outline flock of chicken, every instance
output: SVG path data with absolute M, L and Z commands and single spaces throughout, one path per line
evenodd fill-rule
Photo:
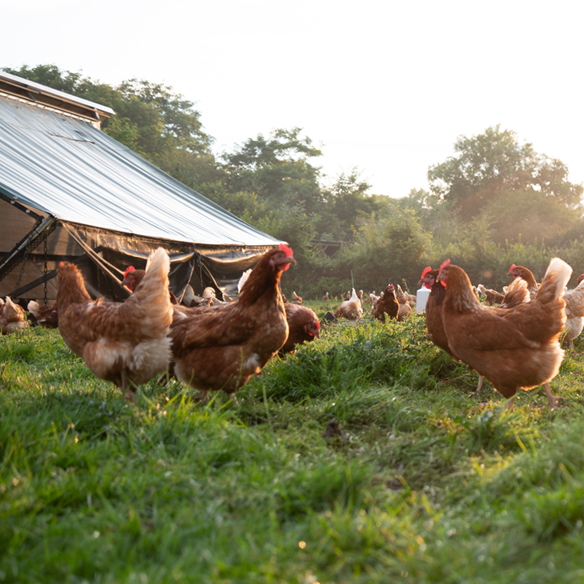
M 344 300 L 339 307 L 337 311 L 329 315 L 328 320 L 337 319 L 341 317 L 354 322 L 360 320 L 363 316 L 363 305 L 368 303 L 372 305 L 371 315 L 382 323 L 385 323 L 386 313 L 390 319 L 395 319 L 400 322 L 410 315 L 411 311 L 411 307 L 416 305 L 416 296 L 404 292 L 398 284 L 396 293 L 393 284 L 389 284 L 379 297 L 373 291 L 366 300 L 363 299 L 363 289 L 356 293 L 355 288 L 345 294 Z M 323 301 L 330 301 L 330 296 L 328 291 L 322 298 Z
M 145 270 L 126 269 L 123 282 L 133 294 L 123 303 L 92 300 L 88 293 L 81 273 L 75 265 L 62 262 L 57 271 L 57 306 L 40 306 L 35 302 L 29 303 L 28 308 L 43 326 L 57 326 L 66 345 L 76 354 L 80 356 L 95 375 L 120 387 L 126 399 L 134 402 L 136 387 L 168 370 L 181 381 L 201 392 L 201 399 L 205 399 L 209 390 L 222 390 L 232 396 L 278 352 L 293 352 L 295 345 L 319 336 L 320 324 L 312 309 L 294 304 L 284 304 L 279 285 L 281 275 L 294 261 L 292 249 L 283 244 L 277 249 L 266 252 L 242 285 L 236 302 L 213 302 L 211 295 L 205 303 L 191 302 L 192 306 L 179 305 L 169 288 L 168 276 L 170 264 L 168 255 L 162 247 L 151 254 Z M 22 318 L 24 310 L 7 299 L 7 303 L 21 311 L 21 328 L 28 324 Z
M 444 350 L 454 359 L 466 364 L 480 375 L 478 390 L 482 387 L 483 377 L 487 378 L 504 397 L 511 398 L 521 389 L 528 390 L 543 385 L 551 408 L 556 408 L 560 399 L 552 393 L 549 383 L 558 373 L 564 354 L 560 346 L 560 336 L 565 331 L 565 337 L 573 349 L 573 339 L 581 333 L 584 325 L 584 275 L 579 277 L 577 289 L 564 292 L 573 269 L 561 259 L 555 258 L 551 260 L 540 286 L 527 268 L 513 265 L 508 273 L 515 279 L 503 296 L 480 286 L 475 290 L 463 269 L 445 261 L 438 271 L 427 267 L 422 274 L 422 283 L 431 290 L 425 309 L 426 324 L 431 341 Z M 482 291 L 490 306 L 481 304 L 478 298 Z M 510 399 L 508 408 L 514 403 Z
M 424 311 L 429 338 L 437 346 L 445 351 L 456 361 L 464 363 L 479 374 L 478 392 L 482 388 L 485 376 L 505 398 L 512 398 L 520 388 L 527 390 L 543 385 L 551 408 L 556 408 L 560 399 L 554 395 L 548 383 L 557 375 L 564 353 L 560 346 L 561 334 L 573 351 L 575 338 L 580 335 L 584 327 L 584 274 L 578 278 L 578 286 L 574 290 L 564 291 L 573 269 L 560 259 L 555 257 L 550 263 L 541 285 L 537 283 L 532 272 L 527 267 L 512 265 L 507 275 L 515 278 L 502 294 L 481 285 L 474 287 L 463 269 L 446 261 L 437 271 L 427 267 L 422 273 L 420 284 L 431 290 Z M 386 315 L 399 321 L 407 317 L 416 300 L 413 296 L 403 292 L 399 285 L 397 293 L 390 283 L 379 298 L 371 293 L 372 316 L 384 323 Z M 362 291 L 357 295 L 354 290 L 333 316 L 341 316 L 354 321 L 362 317 Z M 486 305 L 480 302 L 480 298 L 485 298 Z M 512 407 L 513 400 L 509 400 L 508 407 Z M 322 299 L 329 300 L 328 292 Z
M 202 302 L 187 298 L 189 306 L 179 304 L 168 287 L 169 257 L 162 247 L 151 254 L 145 270 L 126 269 L 123 282 L 133 294 L 123 303 L 92 300 L 88 293 L 81 273 L 75 265 L 63 263 L 58 268 L 56 306 L 42 306 L 30 301 L 28 308 L 42 326 L 57 326 L 67 346 L 81 357 L 95 375 L 120 387 L 126 399 L 134 402 L 136 387 L 167 371 L 189 386 L 200 391 L 203 400 L 211 390 L 222 390 L 232 396 L 275 355 L 293 352 L 296 346 L 319 337 L 320 323 L 313 310 L 302 305 L 302 298 L 293 291 L 291 303 L 280 292 L 281 275 L 295 262 L 291 249 L 284 244 L 264 254 L 254 269 L 247 272 L 240 281 L 238 299 L 234 302 L 219 302 L 211 288 Z M 507 398 L 513 397 L 520 388 L 526 390 L 544 385 L 550 407 L 555 408 L 560 398 L 552 393 L 548 382 L 558 373 L 564 353 L 560 346 L 561 333 L 573 349 L 573 341 L 584 329 L 584 274 L 578 278 L 577 289 L 564 291 L 573 269 L 558 257 L 551 261 L 540 286 L 527 268 L 513 265 L 508 273 L 515 278 L 503 295 L 480 285 L 475 288 L 462 268 L 445 261 L 439 269 L 425 268 L 419 282 L 431 290 L 425 308 L 426 324 L 430 340 L 456 360 L 464 363 L 479 374 L 479 390 L 485 377 Z M 416 298 L 389 284 L 378 298 L 373 292 L 364 302 L 362 291 L 348 293 L 336 312 L 325 315 L 326 321 L 344 317 L 356 323 L 363 315 L 363 303 L 372 303 L 371 315 L 383 323 L 387 317 L 400 321 L 409 315 Z M 0 300 L 0 329 L 4 335 L 27 326 L 24 309 L 6 298 L 6 302 Z

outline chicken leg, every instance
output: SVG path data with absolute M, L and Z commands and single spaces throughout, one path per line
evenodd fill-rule
M 553 410 L 558 407 L 560 401 L 563 401 L 564 398 L 556 396 L 552 391 L 548 383 L 544 383 L 544 389 L 548 398 L 549 407 Z
M 124 395 L 124 399 L 129 402 L 134 404 L 138 402 L 135 393 L 135 389 L 128 381 L 127 373 L 124 367 L 121 374 L 122 380 L 122 385 L 121 389 L 122 389 Z

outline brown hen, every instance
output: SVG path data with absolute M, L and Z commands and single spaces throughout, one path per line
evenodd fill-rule
M 550 263 L 538 292 L 533 301 L 521 303 L 513 308 L 505 309 L 484 306 L 479 303 L 473 293 L 470 281 L 463 269 L 445 262 L 441 268 L 438 279 L 446 284 L 446 292 L 442 308 L 444 327 L 450 348 L 458 358 L 491 381 L 495 388 L 507 398 L 514 396 L 519 389 L 529 390 L 544 384 L 550 407 L 555 409 L 558 399 L 549 388 L 549 382 L 557 374 L 565 352 L 560 348 L 559 339 L 566 320 L 565 305 L 563 298 L 564 288 L 573 270 L 559 258 L 554 258 Z
M 320 325 L 317 315 L 310 308 L 294 304 L 285 304 L 286 317 L 289 329 L 289 334 L 285 343 L 279 351 L 280 354 L 293 353 L 296 346 L 304 343 L 313 341 L 319 337 Z
M 281 349 L 288 337 L 288 327 L 283 300 L 278 285 L 283 272 L 294 262 L 291 248 L 282 244 L 279 249 L 269 251 L 262 257 L 241 288 L 237 301 L 207 308 L 189 309 L 173 322 L 171 334 L 175 375 L 184 383 L 200 391 L 203 400 L 210 390 L 222 390 L 230 395 L 236 392 L 255 374 L 259 374 L 268 361 Z
M 384 290 L 378 300 L 374 304 L 372 310 L 372 316 L 380 321 L 380 322 L 385 323 L 385 315 L 387 314 L 390 319 L 397 319 L 398 317 L 400 306 L 396 298 L 395 291 L 393 284 L 389 284 Z
M 113 383 L 122 389 L 125 399 L 134 400 L 135 390 L 133 386 L 145 383 L 166 369 L 171 357 L 169 335 L 173 312 L 168 293 L 169 256 L 164 249 L 158 248 L 149 258 L 145 276 L 133 295 L 122 303 L 92 300 L 86 289 L 82 274 L 74 264 L 61 264 L 58 269 L 57 309 L 59 317 L 59 329 L 65 343 L 75 353 L 83 358 L 86 364 L 97 377 Z
M 32 314 L 37 321 L 39 325 L 45 328 L 58 328 L 58 313 L 55 305 L 40 305 L 35 301 L 30 301 L 27 306 L 28 311 Z

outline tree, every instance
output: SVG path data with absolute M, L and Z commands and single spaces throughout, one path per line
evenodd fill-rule
M 223 154 L 224 167 L 227 174 L 227 189 L 231 192 L 240 192 L 245 191 L 257 194 L 260 200 L 265 201 L 274 209 L 283 205 L 293 206 L 301 209 L 309 215 L 319 214 L 322 208 L 323 198 L 319 183 L 320 169 L 312 165 L 308 160 L 322 155 L 321 151 L 313 147 L 310 138 L 301 136 L 301 128 L 294 128 L 291 130 L 277 129 L 267 138 L 260 134 L 256 137 L 248 140 L 234 152 Z
M 358 171 L 354 168 L 350 174 L 341 173 L 336 178 L 332 185 L 323 192 L 325 203 L 323 216 L 317 226 L 319 232 L 334 240 L 339 240 L 347 242 L 352 240 L 359 224 L 359 220 L 381 210 L 389 197 L 369 195 L 368 191 L 372 186 L 360 178 Z
M 156 160 L 164 153 L 175 149 L 197 155 L 209 154 L 212 138 L 203 131 L 199 112 L 193 109 L 193 103 L 185 99 L 179 94 L 173 93 L 172 88 L 164 85 L 134 79 L 122 82 L 116 89 L 117 98 L 112 106 L 121 118 L 129 120 L 139 128 L 139 147 Z
M 351 269 L 359 287 L 369 287 L 380 290 L 391 282 L 397 284 L 406 280 L 411 288 L 415 287 L 423 268 L 422 259 L 431 242 L 431 236 L 423 230 L 415 211 L 401 208 L 399 204 L 393 203 L 386 209 L 364 222 L 356 236 L 355 243 L 343 250 L 338 264 L 344 267 L 345 273 L 338 275 L 346 277 Z
M 543 241 L 550 244 L 558 242 L 565 238 L 566 234 L 570 233 L 575 225 L 581 225 L 581 210 L 569 207 L 542 192 L 528 192 L 519 190 L 511 193 L 506 197 L 497 197 L 485 206 L 482 215 L 490 224 L 491 240 L 500 243 L 508 242 L 513 243 L 522 241 L 528 243 Z
M 583 191 L 583 186 L 568 182 L 568 170 L 562 162 L 536 153 L 530 143 L 520 144 L 514 132 L 507 130 L 502 130 L 497 126 L 489 128 L 482 134 L 470 138 L 460 137 L 455 144 L 456 156 L 450 157 L 443 163 L 430 167 L 428 174 L 432 195 L 437 201 L 459 209 L 463 219 L 468 220 L 479 214 L 484 207 L 496 198 L 516 192 L 532 194 L 539 193 L 565 206 L 573 208 L 579 205 Z

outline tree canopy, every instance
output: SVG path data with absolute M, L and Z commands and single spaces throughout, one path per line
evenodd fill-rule
M 582 185 L 575 185 L 568 180 L 568 169 L 561 161 L 536 153 L 530 143 L 520 144 L 515 133 L 508 130 L 501 130 L 499 125 L 489 128 L 482 134 L 470 137 L 459 137 L 454 146 L 456 155 L 448 158 L 445 162 L 430 167 L 428 174 L 432 195 L 441 201 L 461 210 L 463 218 L 469 219 L 480 213 L 483 208 L 495 198 L 515 192 L 538 193 L 568 207 L 574 207 L 580 204 L 583 191 Z
M 458 220 L 468 223 L 477 220 L 486 220 L 490 228 L 489 235 L 494 241 L 533 241 L 537 238 L 549 240 L 562 235 L 581 217 L 582 210 L 580 206 L 583 189 L 582 185 L 571 183 L 568 179 L 568 169 L 561 161 L 536 153 L 531 144 L 519 142 L 514 132 L 495 126 L 487 129 L 484 133 L 470 137 L 459 137 L 454 146 L 456 155 L 450 157 L 443 163 L 432 166 L 428 172 L 431 190 L 426 200 L 441 219 L 444 226 L 444 212 L 455 213 Z
M 301 135 L 302 128 L 294 128 L 290 130 L 277 129 L 267 138 L 262 135 L 249 139 L 233 152 L 223 154 L 224 168 L 227 175 L 226 183 L 230 191 L 235 192 L 244 191 L 257 194 L 260 200 L 268 202 L 271 207 L 294 206 L 301 209 L 310 215 L 320 213 L 323 200 L 321 188 L 319 183 L 320 169 L 311 163 L 311 159 L 322 156 L 322 152 L 313 146 L 310 138 Z

